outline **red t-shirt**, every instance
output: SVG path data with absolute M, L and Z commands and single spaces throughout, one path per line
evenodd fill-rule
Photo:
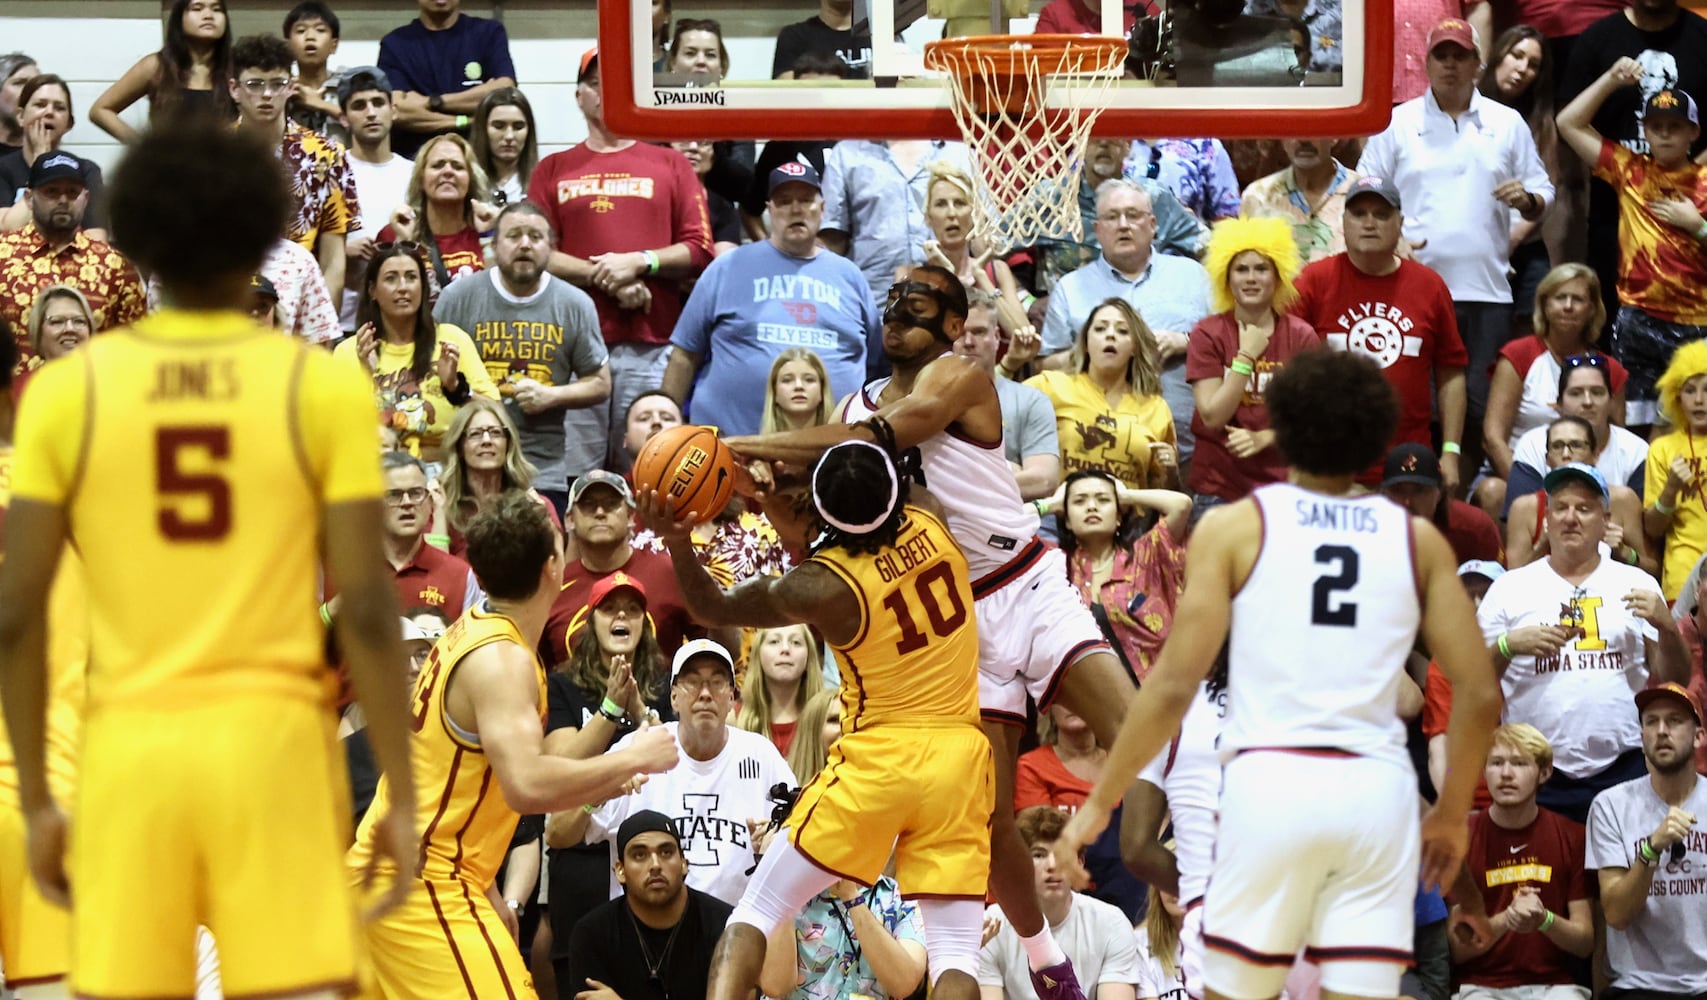
M 1070 772 L 1061 761 L 1053 747 L 1045 746 L 1025 753 L 1018 758 L 1015 780 L 1015 810 L 1044 805 L 1070 812 L 1075 810 L 1086 800 L 1093 786 Z
M 634 550 L 619 570 L 635 578 L 645 590 L 647 610 L 664 657 L 671 658 L 686 638 L 705 637 L 705 630 L 691 620 L 681 598 L 670 558 L 656 553 Z M 562 589 L 550 612 L 540 647 L 541 657 L 549 668 L 567 661 L 572 647 L 587 619 L 586 598 L 592 584 L 611 573 L 590 573 L 579 559 L 566 566 Z
M 1579 34 L 1591 24 L 1609 14 L 1624 10 L 1623 0 L 1518 0 L 1514 21 L 1534 26 L 1548 39 L 1570 38 Z
M 1269 380 L 1298 352 L 1321 344 L 1314 330 L 1301 319 L 1290 315 L 1279 317 L 1263 357 L 1256 362 L 1253 385 L 1247 389 L 1226 429 L 1210 429 L 1194 411 L 1191 425 L 1197 441 L 1188 483 L 1194 492 L 1214 496 L 1230 502 L 1241 499 L 1257 486 L 1286 480 L 1287 462 L 1276 445 L 1243 459 L 1234 457 L 1226 448 L 1227 430 L 1234 427 L 1258 432 L 1271 427 L 1262 393 Z M 1239 348 L 1237 322 L 1230 312 L 1201 319 L 1189 336 L 1185 376 L 1189 382 L 1224 377 Z
M 451 234 L 433 236 L 447 275 L 452 280 L 485 269 L 485 257 L 479 232 L 470 227 Z M 381 229 L 375 242 L 388 242 L 396 239 L 395 231 L 388 225 Z M 436 270 L 429 259 L 427 267 L 434 272 L 436 281 Z
M 1528 885 L 1538 888 L 1542 904 L 1554 914 L 1567 915 L 1570 902 L 1589 898 L 1584 869 L 1585 827 L 1542 807 L 1528 827 L 1508 831 L 1494 823 L 1486 811 L 1471 816 L 1466 864 L 1482 893 L 1487 912 L 1492 915 L 1509 906 L 1519 886 Z M 1574 982 L 1570 956 L 1542 933 L 1504 934 L 1488 953 L 1454 968 L 1456 981 L 1497 989 L 1537 985 L 1569 984 Z
M 1399 423 L 1389 448 L 1400 443 L 1416 443 L 1432 447 L 1429 427 L 1433 403 L 1433 378 L 1437 369 L 1464 369 L 1469 361 L 1457 328 L 1453 300 L 1443 280 L 1434 271 L 1414 261 L 1404 260 L 1396 271 L 1379 277 L 1359 271 L 1344 252 L 1306 266 L 1295 283 L 1300 295 L 1290 311 L 1310 325 L 1331 348 L 1358 350 L 1375 360 L 1397 392 L 1401 409 Z
M 1421 728 L 1425 738 L 1432 740 L 1435 736 L 1443 735 L 1446 731 L 1451 710 L 1452 696 L 1451 686 L 1435 662 L 1431 660 L 1428 664 L 1424 688 L 1424 706 L 1421 719 Z M 1479 775 L 1472 806 L 1478 810 L 1484 810 L 1492 804 L 1491 796 L 1487 788 L 1484 775 Z
M 601 253 L 657 250 L 680 242 L 688 245 L 696 276 L 711 260 L 711 227 L 705 189 L 685 157 L 672 149 L 638 142 L 614 152 L 596 153 L 583 143 L 544 158 L 535 169 L 528 190 L 529 199 L 546 210 L 558 234 L 558 249 L 575 257 L 590 258 Z M 655 345 L 667 344 L 684 304 L 679 279 L 646 278 L 652 297 L 650 309 L 622 309 L 613 297 L 597 289 L 586 289 L 596 304 L 605 343 L 637 342 Z
M 798 722 L 791 722 L 787 723 L 773 722 L 770 727 L 770 738 L 779 753 L 786 758 L 790 751 L 798 730 Z
M 1484 560 L 1504 564 L 1503 540 L 1496 524 L 1486 512 L 1464 501 L 1449 499 L 1447 510 L 1447 523 L 1444 533 L 1459 564 L 1473 560 Z
M 462 614 L 467 601 L 470 566 L 462 559 L 423 542 L 413 559 L 394 572 L 394 585 L 401 613 L 407 615 L 413 609 L 425 606 L 440 611 L 448 621 L 454 621 Z M 330 601 L 338 592 L 337 584 L 328 572 L 323 585 L 324 601 Z
M 1546 342 L 1538 335 L 1530 335 L 1508 342 L 1498 353 L 1513 365 L 1520 380 L 1526 378 L 1533 363 L 1549 351 Z M 1627 369 L 1618 361 L 1605 353 L 1596 351 L 1604 360 L 1607 366 L 1611 389 L 1614 394 L 1622 390 L 1627 379 Z

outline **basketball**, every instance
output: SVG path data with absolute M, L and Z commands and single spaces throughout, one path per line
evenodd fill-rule
M 709 521 L 724 509 L 733 495 L 735 464 L 733 453 L 719 439 L 715 431 L 706 427 L 685 424 L 660 431 L 643 446 L 633 465 L 633 480 L 637 489 L 651 489 L 673 499 L 677 513 L 692 512 L 696 524 Z

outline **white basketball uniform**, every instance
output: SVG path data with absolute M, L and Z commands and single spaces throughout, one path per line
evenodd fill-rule
M 1052 705 L 1065 670 L 1089 653 L 1109 649 L 1100 629 L 1068 579 L 1064 555 L 1038 538 L 1039 516 L 1021 497 L 1000 439 L 993 442 L 976 441 L 953 426 L 919 444 L 923 484 L 942 504 L 950 533 L 969 561 L 978 624 L 980 707 L 985 718 L 1025 725 L 1028 692 L 1042 711 Z M 878 410 L 877 401 L 889 379 L 876 380 L 850 396 L 841 408 L 841 419 L 851 424 L 864 421 Z
M 1218 744 L 1229 698 L 1227 690 L 1211 693 L 1206 681 L 1188 710 L 1180 730 L 1167 752 L 1156 756 L 1138 776 L 1165 791 L 1173 826 L 1179 885 L 1179 899 L 1186 912 L 1180 929 L 1181 971 L 1187 994 L 1199 1000 L 1204 996 L 1202 984 L 1203 943 L 1202 938 L 1202 906 L 1214 859 L 1222 775 Z
M 1409 515 L 1382 496 L 1333 497 L 1275 483 L 1252 493 L 1264 523 L 1261 550 L 1231 609 L 1229 712 L 1220 740 L 1224 772 L 1215 860 L 1203 911 L 1204 984 L 1230 998 L 1278 996 L 1299 949 L 1322 968 L 1322 989 L 1375 998 L 1397 996 L 1401 972 L 1410 959 L 1420 852 L 1416 781 L 1396 708 L 1401 676 L 1422 620 Z

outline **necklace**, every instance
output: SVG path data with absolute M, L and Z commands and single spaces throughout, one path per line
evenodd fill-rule
M 647 945 L 645 935 L 631 908 L 625 905 L 625 909 L 634 928 L 644 963 L 647 968 L 649 981 L 663 989 L 661 970 L 668 959 L 676 939 L 677 934 L 685 920 L 685 913 L 671 929 L 663 947 L 655 962 Z M 666 1000 L 669 996 L 665 989 Z

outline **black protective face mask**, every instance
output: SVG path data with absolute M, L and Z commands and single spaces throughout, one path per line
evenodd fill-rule
M 885 324 L 893 323 L 925 329 L 938 339 L 947 342 L 952 342 L 943 329 L 949 307 L 948 296 L 937 288 L 927 283 L 915 281 L 896 282 L 890 287 L 882 318 Z M 916 295 L 926 295 L 936 303 L 937 309 L 935 315 L 923 315 L 909 299 Z

